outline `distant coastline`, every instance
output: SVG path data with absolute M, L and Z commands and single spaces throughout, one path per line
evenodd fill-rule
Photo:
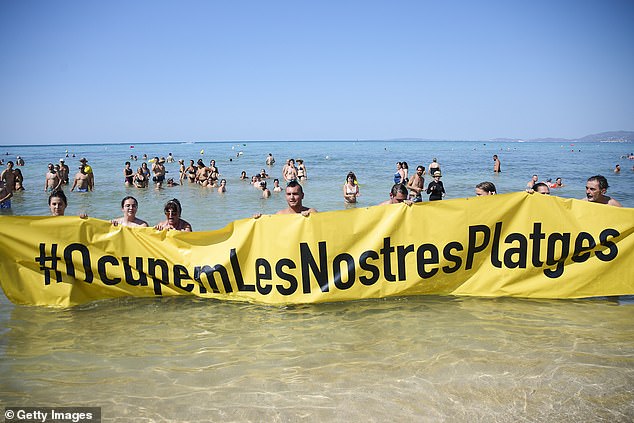
M 118 145 L 128 145 L 132 146 L 136 145 L 155 144 L 200 144 L 219 143 L 232 144 L 263 143 L 278 142 L 282 143 L 291 142 L 468 142 L 515 143 L 519 142 L 542 143 L 583 143 L 598 142 L 621 143 L 630 143 L 634 142 L 634 131 L 609 131 L 600 133 L 588 135 L 581 138 L 574 139 L 562 138 L 538 138 L 532 139 L 510 138 L 497 138 L 485 140 L 472 139 L 470 140 L 458 140 L 405 137 L 386 139 L 360 139 L 296 140 L 289 139 L 283 140 L 199 140 L 145 141 L 121 142 L 69 143 L 57 143 L 55 142 L 43 144 L 0 144 L 0 149 L 5 147 L 38 146 L 50 146 L 54 145 L 65 146 Z

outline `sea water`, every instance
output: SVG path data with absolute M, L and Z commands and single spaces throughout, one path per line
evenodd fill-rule
M 549 300 L 416 297 L 285 307 L 274 307 L 192 298 L 133 298 L 103 301 L 63 310 L 13 305 L 0 295 L 0 406 L 100 406 L 105 421 L 500 421 L 630 421 L 634 420 L 634 305 L 629 299 Z M 286 206 L 281 192 L 266 200 L 246 182 L 238 179 L 242 169 L 250 176 L 263 168 L 273 177 L 281 177 L 281 167 L 286 158 L 304 159 L 308 170 L 305 203 L 322 211 L 344 210 L 342 188 L 348 170 L 357 174 L 362 194 L 356 207 L 370 207 L 388 198 L 396 161 L 408 161 L 411 174 L 419 163 L 427 167 L 434 156 L 440 163 L 448 199 L 471 196 L 476 183 L 490 179 L 502 193 L 522 190 L 534 172 L 542 179 L 562 177 L 566 186 L 551 192 L 566 198 L 583 198 L 586 177 L 602 173 L 610 182 L 609 193 L 628 207 L 634 207 L 632 162 L 620 157 L 634 150 L 632 144 L 593 143 L 589 144 L 442 142 L 341 142 L 227 143 L 185 143 L 132 145 L 6 146 L 5 160 L 23 156 L 26 191 L 14 195 L 12 215 L 48 215 L 44 179 L 47 163 L 66 159 L 74 175 L 80 157 L 87 157 L 97 177 L 94 193 L 69 193 L 69 214 L 85 213 L 105 220 L 121 215 L 120 199 L 133 194 L 140 202 L 139 216 L 152 224 L 162 219 L 163 202 L 175 197 L 183 203 L 183 216 L 198 230 L 213 230 L 258 212 L 271 213 Z M 215 160 L 229 186 L 226 195 L 194 185 L 160 189 L 139 189 L 123 186 L 123 164 L 132 155 L 151 157 L 171 153 L 177 158 Z M 499 154 L 503 172 L 494 176 L 492 154 Z M 168 177 L 178 178 L 178 163 L 167 163 Z M 277 159 L 275 166 L 267 167 L 263 162 L 270 151 Z M 619 162 L 623 170 L 618 175 L 611 172 Z

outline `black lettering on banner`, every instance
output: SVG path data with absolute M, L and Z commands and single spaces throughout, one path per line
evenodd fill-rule
M 272 290 L 272 285 L 270 284 L 263 285 L 261 282 L 263 280 L 272 281 L 272 271 L 270 263 L 266 259 L 262 258 L 257 258 L 255 264 L 256 282 L 257 292 L 263 295 L 268 295 Z
M 329 292 L 329 288 L 327 262 L 326 243 L 327 242 L 321 241 L 318 243 L 319 255 L 319 267 L 317 264 L 307 243 L 304 242 L 300 243 L 300 252 L 302 272 L 302 279 L 303 293 L 308 295 L 311 291 L 309 267 L 311 272 L 316 278 L 322 292 Z
M 572 258 L 571 258 L 573 262 L 580 263 L 584 262 L 589 259 L 591 255 L 591 251 L 596 247 L 596 243 L 592 235 L 586 232 L 580 232 L 577 236 L 575 242 L 575 246 Z
M 453 273 L 460 269 L 462 264 L 462 260 L 460 256 L 451 254 L 451 250 L 463 251 L 464 247 L 458 242 L 454 241 L 449 243 L 444 247 L 443 252 L 443 257 L 448 261 L 456 264 L 453 267 L 445 266 L 442 268 L 444 272 L 448 274 Z
M 44 270 L 44 285 L 50 285 L 50 272 L 53 271 L 55 272 L 55 279 L 59 284 L 62 280 L 61 272 L 57 268 L 58 261 L 60 260 L 60 257 L 57 257 L 57 252 L 58 244 L 51 244 L 51 254 L 50 256 L 46 254 L 46 244 L 40 242 L 39 248 L 40 252 L 39 257 L 35 257 L 35 261 L 40 264 L 40 270 Z M 49 261 L 51 263 L 50 267 L 46 265 Z
M 508 269 L 519 268 L 527 268 L 528 241 L 524 235 L 519 233 L 510 233 L 505 239 L 505 244 L 511 244 L 516 242 L 520 245 L 514 248 L 508 247 L 504 254 L 504 264 Z M 514 260 L 514 256 L 518 256 L 516 260 Z
M 407 279 L 406 274 L 405 258 L 408 253 L 414 252 L 414 246 L 415 245 L 411 244 L 407 246 L 398 246 L 397 251 L 398 273 L 398 281 L 404 281 Z
M 494 267 L 498 268 L 502 268 L 502 263 L 499 258 L 500 238 L 501 236 L 502 222 L 497 222 L 495 226 L 492 246 L 491 253 L 491 262 Z
M 621 235 L 617 230 L 609 228 L 602 231 L 599 236 L 600 244 L 601 245 L 608 248 L 609 252 L 607 254 L 602 251 L 596 251 L 596 255 L 600 260 L 605 261 L 610 261 L 617 257 L 618 249 L 617 245 L 613 242 L 608 240 L 609 237 L 617 237 Z
M 230 250 L 230 261 L 236 282 L 237 287 L 238 291 L 243 292 L 255 292 L 255 285 L 251 284 L 245 284 L 244 281 L 241 270 L 235 247 Z
M 106 285 L 116 285 L 121 282 L 121 278 L 110 279 L 107 274 L 106 268 L 106 264 L 109 263 L 115 266 L 119 266 L 119 262 L 116 258 L 112 256 L 107 255 L 99 258 L 98 263 L 98 270 L 99 276 L 102 282 Z
M 340 290 L 345 290 L 351 288 L 354 284 L 356 278 L 355 263 L 354 258 L 350 254 L 346 253 L 341 253 L 334 258 L 333 263 L 333 273 L 334 285 Z M 341 268 L 341 264 L 346 263 L 345 267 L 347 271 L 347 282 L 343 282 Z
M 183 285 L 182 282 L 184 280 L 192 280 L 191 276 L 190 276 L 186 267 L 178 264 L 176 264 L 173 269 L 174 285 L 178 288 L 185 290 L 183 291 L 192 292 L 195 285 L 192 283 L 188 283 L 187 285 Z
M 218 286 L 215 279 L 215 274 L 218 273 L 225 289 L 225 293 L 229 293 L 233 292 L 228 275 L 227 271 L 225 267 L 219 264 L 212 267 L 208 265 L 205 265 L 201 267 L 196 267 L 195 272 L 194 279 L 198 281 L 201 285 L 201 293 L 205 293 L 207 292 L 204 287 L 201 277 L 204 273 L 211 288 L 213 293 L 220 293 Z
M 367 271 L 371 273 L 370 277 L 363 275 L 360 276 L 359 279 L 362 284 L 366 286 L 370 286 L 374 284 L 378 281 L 380 276 L 380 272 L 378 267 L 372 264 L 368 263 L 368 260 L 379 260 L 379 255 L 376 251 L 368 250 L 361 254 L 359 264 L 361 269 Z
M 467 256 L 465 266 L 465 270 L 470 270 L 473 266 L 473 262 L 475 254 L 480 252 L 484 250 L 487 246 L 489 242 L 490 238 L 490 228 L 484 225 L 477 225 L 473 226 L 469 226 L 469 240 L 467 252 Z M 479 244 L 477 244 L 477 236 L 480 232 L 483 236 L 482 242 Z
M 419 246 L 417 250 L 417 268 L 418 274 L 421 278 L 426 279 L 433 277 L 437 273 L 439 269 L 437 267 L 430 269 L 428 272 L 425 267 L 427 265 L 439 265 L 439 254 L 438 250 L 435 245 L 428 243 Z M 427 258 L 427 254 L 425 253 L 429 253 L 429 257 Z
M 85 282 L 92 283 L 93 279 L 93 274 L 91 266 L 90 258 L 90 254 L 88 248 L 82 244 L 74 243 L 67 246 L 64 251 L 64 260 L 66 263 L 67 270 L 66 273 L 71 277 L 75 278 L 75 265 L 73 261 L 72 254 L 75 250 L 81 253 L 82 263 L 85 275 Z
M 546 235 L 541 231 L 541 223 L 535 222 L 533 226 L 533 232 L 529 237 L 532 241 L 533 245 L 532 252 L 532 263 L 533 267 L 542 267 L 544 263 L 540 260 L 541 250 L 541 241 L 545 239 Z
M 143 269 L 143 257 L 135 257 L 135 265 L 134 269 L 136 269 L 138 274 L 138 279 L 135 279 L 132 272 L 132 268 L 129 263 L 130 259 L 129 257 L 122 257 L 122 259 L 124 270 L 124 274 L 125 280 L 128 285 L 135 286 L 148 286 L 147 276 Z
M 391 245 L 391 239 L 388 237 L 384 237 L 384 243 L 383 247 L 380 251 L 380 254 L 383 255 L 384 267 L 384 277 L 386 281 L 392 282 L 396 281 L 396 276 L 391 273 L 391 254 L 396 250 Z
M 168 270 L 168 266 L 165 260 L 160 259 L 148 258 L 148 273 L 151 277 L 152 275 L 153 287 L 155 295 L 162 295 L 162 285 L 169 285 L 168 276 L 169 272 Z M 156 270 L 157 268 L 161 270 L 161 277 L 157 279 Z
M 569 254 L 570 242 L 571 233 L 553 233 L 548 237 L 547 246 L 547 257 L 546 264 L 549 266 L 556 265 L 555 269 L 544 269 L 544 274 L 550 278 L 558 278 L 563 274 L 565 261 Z M 558 242 L 561 246 L 561 251 L 558 258 L 556 258 L 557 246 Z
M 286 287 L 278 284 L 276 287 L 277 291 L 282 295 L 292 295 L 297 291 L 298 287 L 298 280 L 291 274 L 284 272 L 284 267 L 291 269 L 296 269 L 296 264 L 292 260 L 287 258 L 284 258 L 279 260 L 276 264 L 276 274 L 279 278 L 288 282 L 290 286 Z

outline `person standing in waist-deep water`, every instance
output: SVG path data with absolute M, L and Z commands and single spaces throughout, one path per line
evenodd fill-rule
M 501 171 L 501 163 L 497 155 L 494 154 L 493 156 L 494 164 L 494 173 L 500 173 Z
M 440 171 L 434 171 L 432 175 L 433 179 L 429 184 L 426 191 L 429 195 L 429 201 L 443 200 L 445 193 L 444 185 L 440 179 L 442 176 Z

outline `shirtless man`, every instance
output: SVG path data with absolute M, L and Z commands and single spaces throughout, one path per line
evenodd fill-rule
M 79 168 L 79 172 L 75 176 L 73 184 L 70 191 L 74 191 L 76 187 L 78 192 L 88 192 L 90 189 L 90 179 L 89 175 L 85 173 L 85 168 L 83 164 Z
M 48 163 L 48 170 L 45 176 L 45 183 L 44 192 L 52 192 L 60 188 L 62 182 L 52 163 Z
M 260 188 L 262 191 L 262 198 L 269 198 L 271 195 L 271 191 L 267 188 L 267 184 L 266 181 L 261 181 L 260 184 Z
M 13 169 L 14 165 L 13 161 L 8 161 L 6 167 L 6 168 L 0 175 L 0 180 L 4 181 L 8 189 L 10 189 L 12 192 L 15 191 L 15 174 Z
M 397 183 L 392 186 L 390 193 L 390 199 L 383 202 L 378 205 L 386 205 L 400 203 L 405 203 L 411 206 L 412 202 L 407 199 L 408 191 L 405 185 L 400 183 Z
M 274 164 L 275 162 L 275 160 L 272 154 L 273 153 L 269 153 L 267 158 L 266 159 L 266 165 L 270 166 Z
M 583 200 L 596 203 L 605 204 L 618 207 L 622 207 L 621 203 L 615 199 L 605 195 L 609 186 L 607 180 L 604 176 L 600 175 L 596 175 L 591 177 L 587 180 L 586 187 L 586 196 Z
M 59 159 L 60 165 L 60 170 L 58 173 L 60 179 L 62 184 L 66 184 L 67 185 L 69 181 L 69 169 L 68 165 L 65 164 L 64 159 Z
M 533 187 L 537 182 L 538 184 L 538 175 L 534 174 L 532 177 L 532 179 L 527 182 L 526 191 L 529 192 L 533 189 Z
M 136 199 L 131 196 L 127 196 L 122 200 L 121 205 L 123 213 L 122 217 L 111 220 L 112 225 L 117 226 L 146 227 L 149 225 L 144 221 L 136 217 L 136 215 L 138 208 L 138 203 Z
M 429 174 L 432 175 L 436 171 L 440 171 L 440 166 L 438 162 L 437 163 L 437 158 L 433 158 L 432 164 L 431 162 L 428 169 Z
M 307 207 L 303 205 L 304 192 L 302 186 L 296 181 L 290 181 L 287 186 L 285 192 L 286 199 L 288 206 L 286 209 L 280 210 L 275 214 L 300 214 L 307 217 L 310 213 L 315 213 L 318 211 L 316 209 Z
M 422 202 L 422 195 L 421 193 L 424 188 L 424 179 L 423 174 L 424 170 L 423 166 L 418 165 L 415 173 L 412 177 L 407 184 L 407 187 L 410 191 L 410 195 L 413 202 Z
M 80 162 L 84 168 L 84 174 L 85 172 L 88 176 L 88 186 L 91 192 L 94 188 L 94 173 L 92 167 L 87 163 L 87 159 L 86 158 L 82 158 L 81 157 Z
M 10 209 L 11 207 L 11 200 L 10 200 L 13 195 L 13 190 L 8 187 L 5 183 L 5 182 L 0 180 L 0 209 Z
M 494 165 L 494 173 L 500 173 L 501 171 L 501 163 L 497 155 L 493 155 Z

